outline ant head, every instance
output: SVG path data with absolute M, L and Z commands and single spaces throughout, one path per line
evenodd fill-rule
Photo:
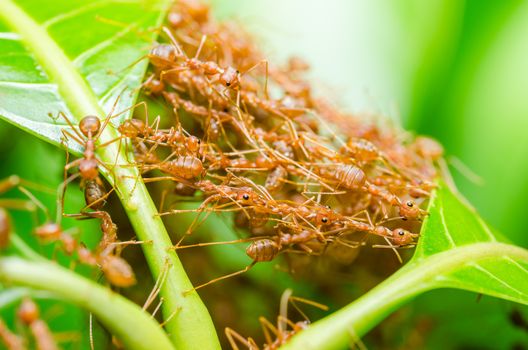
M 400 206 L 399 212 L 402 217 L 407 218 L 412 218 L 410 219 L 418 218 L 421 214 L 421 210 L 417 204 L 412 200 L 408 200 L 403 203 Z
M 96 116 L 92 116 L 88 115 L 90 116 L 86 116 L 82 119 L 81 120 L 79 124 L 80 131 L 82 132 L 84 136 L 89 137 L 96 134 L 99 130 L 101 125 L 99 118 Z
M 330 219 L 328 215 L 325 214 L 327 213 L 318 213 L 316 216 L 316 224 L 319 225 L 326 225 L 330 223 Z
M 62 229 L 60 225 L 56 223 L 52 222 L 49 222 L 37 227 L 35 230 L 35 235 L 41 239 L 47 241 L 52 241 L 57 240 L 61 237 Z
M 243 204 L 248 204 L 248 205 L 253 203 L 255 195 L 251 188 L 245 187 L 246 188 L 241 188 L 237 195 L 237 201 L 241 202 Z
M 175 60 L 177 55 L 176 50 L 174 46 L 169 44 L 161 44 L 156 46 L 151 50 L 149 55 L 150 61 L 155 67 L 162 67 L 162 68 L 166 66 L 168 62 L 171 62 Z
M 239 71 L 231 67 L 229 67 L 224 70 L 224 72 L 220 75 L 219 79 L 221 83 L 227 87 L 229 87 L 233 88 L 239 85 Z
M 414 243 L 414 235 L 405 229 L 397 228 L 392 231 L 392 239 L 395 244 L 399 246 L 403 246 L 408 245 Z
M 200 149 L 201 141 L 200 139 L 195 136 L 192 135 L 187 138 L 186 143 L 187 149 L 191 152 L 196 152 Z
M 26 324 L 30 324 L 37 320 L 39 317 L 39 311 L 37 305 L 31 299 L 27 298 L 25 298 L 22 302 L 19 308 L 18 313 L 18 317 Z
M 315 219 L 316 225 L 328 225 L 334 222 L 335 220 L 335 216 L 330 207 L 329 206 L 325 206 L 325 207 L 320 209 L 317 213 Z

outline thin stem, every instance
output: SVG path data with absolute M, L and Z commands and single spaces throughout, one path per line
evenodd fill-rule
M 46 261 L 46 259 L 33 250 L 30 246 L 16 234 L 11 234 L 10 239 L 10 243 L 14 250 L 21 256 L 29 260 L 36 261 Z
M 312 325 L 294 337 L 280 349 L 340 349 L 347 348 L 354 339 L 361 337 L 391 313 L 414 297 L 428 290 L 446 287 L 457 287 L 437 278 L 466 267 L 468 262 L 474 262 L 507 256 L 514 259 L 528 261 L 528 251 L 518 247 L 501 243 L 476 243 L 433 255 L 417 261 L 413 260 L 389 278 L 351 304 Z
M 37 262 L 30 262 L 16 257 L 0 258 L 0 282 L 8 284 L 15 284 L 52 292 L 59 297 L 72 302 L 79 306 L 88 310 L 98 317 L 101 323 L 122 342 L 127 349 L 139 350 L 148 349 L 174 349 L 168 338 L 159 325 L 146 313 L 138 306 L 127 299 L 109 290 L 56 264 L 41 261 Z
M 195 291 L 184 296 L 183 292 L 193 288 L 175 252 L 170 250 L 172 243 L 152 201 L 136 167 L 128 166 L 117 166 L 110 172 L 101 169 L 109 182 L 113 184 L 139 239 L 153 243 L 141 245 L 154 278 L 157 279 L 168 262 L 170 268 L 159 295 L 164 299 L 163 312 L 165 320 L 171 319 L 165 326 L 175 345 L 182 349 L 215 349 L 220 347 L 214 326 L 206 308 Z M 1 0 L 0 5 L 0 15 L 12 30 L 20 34 L 26 45 L 34 55 L 50 78 L 57 86 L 68 107 L 77 120 L 86 115 L 105 115 L 94 93 L 73 64 L 45 29 L 36 22 L 11 0 Z M 123 142 L 119 150 L 119 143 L 115 142 L 103 148 L 98 149 L 97 153 L 101 160 L 107 164 L 128 164 Z M 99 143 L 105 143 L 118 137 L 116 130 L 110 123 L 99 139 Z M 159 0 L 165 7 L 170 2 L 166 0 Z

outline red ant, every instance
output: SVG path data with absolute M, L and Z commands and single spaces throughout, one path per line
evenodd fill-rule
M 51 331 L 48 326 L 40 317 L 37 305 L 29 298 L 25 298 L 20 305 L 18 312 L 18 317 L 23 323 L 29 327 L 36 343 L 36 347 L 40 350 L 59 350 Z
M 328 306 L 310 300 L 298 297 L 292 295 L 292 290 L 288 289 L 282 294 L 280 305 L 280 313 L 277 319 L 276 326 L 262 316 L 259 319 L 266 341 L 262 349 L 271 350 L 278 349 L 285 344 L 296 334 L 307 328 L 310 323 L 309 319 L 301 309 L 297 306 L 295 302 L 299 302 L 316 307 L 321 310 L 328 311 Z M 237 341 L 246 347 L 251 350 L 256 350 L 260 349 L 252 338 L 245 338 L 227 326 L 225 333 L 233 350 L 239 350 Z M 304 319 L 295 323 L 288 318 L 288 304 L 291 304 Z

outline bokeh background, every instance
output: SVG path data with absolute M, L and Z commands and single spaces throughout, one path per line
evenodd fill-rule
M 528 18 L 528 3 L 521 1 L 486 1 L 408 0 L 404 1 L 294 0 L 211 0 L 215 13 L 220 19 L 236 20 L 252 34 L 273 62 L 282 62 L 290 55 L 300 56 L 312 65 L 311 78 L 319 94 L 327 96 L 353 114 L 371 113 L 380 114 L 414 132 L 437 137 L 445 147 L 452 173 L 460 190 L 488 222 L 517 244 L 528 247 L 525 200 L 528 196 Z M 293 288 L 294 294 L 327 304 L 332 312 L 358 297 L 399 267 L 391 253 L 365 248 L 351 265 L 329 266 L 326 262 L 302 261 L 262 264 L 240 278 L 216 284 L 203 290 L 201 294 L 213 315 L 221 338 L 226 325 L 245 335 L 262 340 L 257 316 L 264 316 L 273 321 L 277 314 L 280 295 L 287 288 Z M 436 291 L 420 297 L 385 320 L 362 340 L 369 349 L 528 349 L 528 313 L 526 309 L 507 302 L 460 291 Z M 61 182 L 64 153 L 0 121 L 0 178 L 16 173 L 28 179 L 54 188 Z M 249 262 L 240 246 L 224 246 L 214 248 L 183 251 L 181 255 L 193 281 L 199 283 L 243 267 Z M 65 348 L 90 349 L 86 342 L 88 315 L 70 305 L 43 301 L 44 316 L 63 338 Z M 211 217 L 196 235 L 200 241 L 232 239 L 232 224 L 223 218 Z M 141 283 L 124 294 L 141 304 L 152 283 L 138 249 L 126 257 L 133 261 Z M 68 223 L 82 228 L 83 240 L 93 245 L 97 240 L 97 222 Z M 111 211 L 125 237 L 132 234 L 119 204 L 114 198 Z M 30 235 L 31 223 L 25 213 L 17 213 L 17 231 L 36 246 Z M 82 206 L 82 193 L 73 187 L 70 192 L 69 209 L 73 212 Z M 9 295 L 1 293 L 2 316 L 12 321 L 14 306 L 10 306 Z M 97 348 L 112 347 L 108 337 L 96 324 Z M 186 229 L 181 218 L 172 218 L 167 223 L 173 233 Z M 322 317 L 326 313 L 303 307 L 312 320 Z M 54 196 L 43 197 L 47 205 L 54 206 Z

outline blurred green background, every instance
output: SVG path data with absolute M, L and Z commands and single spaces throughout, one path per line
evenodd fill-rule
M 445 147 L 448 157 L 453 157 L 483 179 L 481 184 L 471 181 L 454 167 L 452 171 L 460 190 L 489 222 L 517 244 L 528 247 L 523 199 L 528 197 L 528 130 L 528 30 L 528 3 L 520 1 L 381 1 L 317 0 L 211 0 L 218 18 L 238 21 L 253 34 L 272 62 L 282 62 L 290 55 L 300 56 L 312 65 L 310 75 L 317 91 L 335 101 L 352 113 L 380 113 L 401 123 L 406 129 L 438 138 Z M 261 264 L 242 277 L 204 288 L 200 293 L 212 313 L 221 337 L 225 326 L 233 327 L 242 334 L 262 340 L 257 317 L 262 315 L 273 321 L 277 314 L 280 295 L 285 288 L 292 287 L 297 295 L 328 304 L 333 311 L 356 298 L 399 267 L 391 253 L 365 248 L 353 265 L 329 269 L 327 265 L 316 263 L 304 275 L 305 260 L 294 264 L 299 272 L 292 277 L 286 270 L 292 267 L 282 263 Z M 362 340 L 369 349 L 528 349 L 528 313 L 525 308 L 503 301 L 458 291 L 437 291 L 420 297 L 391 316 Z M 28 179 L 55 188 L 61 181 L 65 153 L 0 121 L 0 178 L 16 173 Z M 181 256 L 194 284 L 243 268 L 249 262 L 241 246 L 225 246 L 210 249 L 182 251 Z M 76 337 L 66 348 L 89 349 L 86 339 L 88 315 L 70 305 L 47 301 L 40 303 L 55 332 Z M 212 217 L 196 236 L 199 241 L 230 239 L 232 226 L 228 220 Z M 136 258 L 135 271 L 144 280 L 126 294 L 140 304 L 152 285 L 141 256 Z M 127 222 L 115 199 L 112 213 L 124 237 L 134 234 L 127 231 Z M 95 244 L 98 230 L 96 222 L 82 222 L 85 240 Z M 71 188 L 70 212 L 80 209 L 83 193 Z M 17 230 L 30 241 L 30 221 L 21 219 Z M 178 218 L 171 218 L 168 223 L 171 232 L 181 232 L 183 226 Z M 98 348 L 105 348 L 108 339 L 98 327 Z M 325 314 L 303 307 L 311 319 L 316 320 Z M 15 305 L 2 309 L 2 316 L 12 319 Z M 51 196 L 45 202 L 52 207 L 54 202 Z M 0 298 L 0 307 L 7 303 L 5 298 Z

